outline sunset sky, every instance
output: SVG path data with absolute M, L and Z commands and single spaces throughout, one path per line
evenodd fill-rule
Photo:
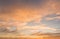
M 60 32 L 60 0 L 0 0 L 0 26 L 3 25 L 7 26 L 6 25 L 12 26 L 16 26 L 19 33 L 23 35 L 29 35 L 40 32 L 41 33 L 60 33 L 59 30 Z M 11 30 L 14 30 L 16 28 L 11 28 Z

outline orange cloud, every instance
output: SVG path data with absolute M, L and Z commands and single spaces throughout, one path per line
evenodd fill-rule
M 7 20 L 12 19 L 16 21 L 28 22 L 28 21 L 37 20 L 41 19 L 43 16 L 57 12 L 58 9 L 55 9 L 59 7 L 56 7 L 57 4 L 55 2 L 49 1 L 49 2 L 47 2 L 45 5 L 42 6 L 42 8 L 32 8 L 32 7 L 27 7 L 27 6 L 22 4 L 23 6 L 22 7 L 21 6 L 19 8 L 18 3 L 16 5 L 7 6 L 6 8 L 8 9 L 4 9 L 9 12 L 8 13 L 9 15 L 6 16 L 6 15 L 0 16 L 3 17 L 4 19 L 6 18 Z M 11 11 L 11 15 L 9 11 Z M 10 10 L 8 11 L 8 10 Z M 20 4 L 21 5 L 21 4 Z M 16 6 L 17 5 L 17 6 Z
M 37 30 L 36 32 L 38 32 L 38 30 L 43 30 L 43 29 L 46 29 L 46 30 L 56 31 L 56 29 L 55 28 L 51 28 L 41 24 L 41 25 L 37 25 L 37 26 L 23 26 L 27 24 L 27 22 L 33 21 L 32 20 L 36 20 L 36 22 L 42 21 L 41 20 L 43 16 L 49 15 L 47 14 L 58 13 L 59 14 L 60 13 L 59 9 L 60 10 L 59 4 L 58 6 L 56 2 L 51 1 L 47 2 L 46 4 L 42 6 L 42 8 L 40 7 L 40 8 L 37 8 L 35 7 L 35 8 L 32 8 L 32 7 L 26 7 L 26 5 L 23 5 L 21 4 L 22 6 L 20 6 L 17 4 L 17 6 L 16 5 L 6 6 L 6 7 L 4 7 L 6 11 L 8 11 L 8 12 L 4 12 L 4 13 L 8 13 L 8 14 L 1 14 L 2 12 L 0 12 L 0 17 L 2 20 L 5 20 L 7 23 L 8 21 L 13 20 L 13 21 L 18 21 L 13 23 L 13 25 L 16 25 L 18 30 L 23 30 L 23 29 L 31 29 L 32 31 L 31 32 L 34 33 L 35 30 Z M 53 18 L 47 18 L 47 20 L 52 20 Z M 23 22 L 23 23 L 19 23 L 19 22 Z M 11 11 L 11 13 L 9 11 Z M 57 5 L 57 6 L 56 5 Z M 58 13 L 59 12 L 59 13 Z M 60 18 L 60 17 L 59 18 Z M 24 33 L 24 32 L 23 33 Z

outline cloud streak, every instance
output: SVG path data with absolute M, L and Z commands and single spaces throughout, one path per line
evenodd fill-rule
M 57 29 L 49 27 L 45 26 L 47 25 L 41 24 L 43 25 L 31 26 L 33 27 L 29 26 L 23 26 L 17 30 L 19 31 L 21 35 L 31 35 L 38 32 L 42 33 L 40 32 L 45 33 L 50 32 L 51 33 L 56 32 Z

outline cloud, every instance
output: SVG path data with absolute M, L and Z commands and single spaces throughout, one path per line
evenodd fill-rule
M 22 28 L 18 27 L 18 32 L 22 35 L 30 35 L 35 33 L 40 32 L 44 33 L 49 32 L 53 33 L 56 32 L 57 29 L 49 27 L 45 26 L 47 25 L 41 24 L 43 25 L 31 26 L 24 26 L 20 27 Z
M 28 33 L 28 34 L 34 33 L 34 32 L 39 32 L 40 30 L 41 32 L 55 32 L 56 30 L 55 28 L 57 26 L 57 29 L 60 23 L 60 21 L 59 22 L 58 21 L 55 21 L 54 19 L 55 19 L 55 18 L 50 18 L 50 17 L 47 17 L 47 18 L 44 17 L 50 14 L 53 14 L 54 13 L 54 15 L 51 15 L 51 17 L 54 17 L 55 16 L 55 14 L 59 14 L 60 12 L 59 10 L 60 10 L 59 3 L 56 2 L 54 1 L 46 1 L 45 3 L 44 1 L 41 0 L 38 0 L 37 3 L 36 0 L 34 1 L 34 0 L 27 0 L 25 1 L 26 0 L 12 1 L 10 0 L 10 1 L 6 0 L 5 2 L 4 0 L 2 2 L 0 1 L 0 19 L 4 20 L 5 22 L 7 22 L 8 24 L 12 24 L 13 26 L 17 26 L 17 29 L 18 29 L 19 33 L 22 33 L 23 35 Z M 49 22 L 47 20 L 54 20 L 50 22 L 50 21 Z M 56 17 L 56 18 L 60 18 L 60 17 Z M 50 26 L 51 24 L 53 27 Z M 41 3 L 41 1 L 44 3 Z M 11 22 L 11 20 L 14 22 Z M 9 21 L 10 23 L 8 23 Z M 28 26 L 27 24 L 29 24 Z M 44 24 L 46 24 L 45 26 Z M 48 24 L 48 26 L 46 26 Z M 30 27 L 29 25 L 31 25 Z M 21 2 L 21 1 L 23 1 Z M 39 4 L 37 5 L 37 4 Z M 40 5 L 40 4 L 42 4 Z M 32 21 L 34 21 L 32 22 Z M 43 21 L 41 22 L 41 21 Z M 40 1 L 40 2 L 39 1 Z M 39 3 L 38 3 L 39 2 Z M 2 4 L 1 4 L 2 3 Z M 46 19 L 46 20 L 45 19 Z M 42 22 L 43 22 L 43 23 Z M 42 24 L 41 23 L 42 23 Z M 36 24 L 36 25 L 35 25 Z M 49 26 L 49 27 L 48 26 Z M 59 28 L 60 28 L 60 27 Z M 29 33 L 28 33 L 29 32 Z
M 57 29 L 60 29 L 59 27 L 60 25 L 60 14 L 56 13 L 48 15 L 46 15 L 46 16 L 42 18 L 41 22 L 42 24 L 46 24 L 48 26 L 53 27 Z
M 44 17 L 44 19 L 48 21 L 58 19 L 60 19 L 60 14 L 58 13 L 54 14 L 51 14 Z
M 26 2 L 28 3 L 29 2 L 31 3 L 32 0 L 26 0 L 25 2 L 24 0 L 20 0 L 20 1 L 12 1 L 12 0 L 9 1 L 7 0 L 6 1 L 1 1 L 4 2 L 4 3 L 1 4 L 5 4 L 3 7 L 1 7 L 2 11 L 0 11 L 1 18 L 4 18 L 5 19 L 5 18 L 9 20 L 9 19 L 12 19 L 17 21 L 22 21 L 22 22 L 29 22 L 33 20 L 39 21 L 38 20 L 41 20 L 42 17 L 49 14 L 55 13 L 55 11 L 56 9 L 55 9 L 56 8 L 55 5 L 56 3 L 53 3 L 48 1 L 48 2 L 46 1 L 46 3 L 43 1 L 42 0 L 39 0 L 37 2 L 41 2 L 41 1 L 44 2 L 44 4 L 42 2 L 41 5 L 39 4 L 39 6 L 42 6 L 42 8 L 39 7 L 33 7 L 33 5 L 28 6 L 29 4 L 26 4 Z M 35 1 L 33 0 L 33 2 L 32 3 L 35 3 L 36 2 L 36 0 Z M 14 4 L 11 4 L 11 2 Z M 8 2 L 10 2 L 9 4 Z M 51 3 L 53 4 L 51 5 Z M 9 7 L 8 5 L 10 5 Z M 7 4 L 8 3 L 8 5 Z M 37 6 L 35 5 L 35 6 Z M 42 6 L 42 5 L 44 5 Z M 30 6 L 32 6 L 30 7 Z M 22 2 L 21 2 L 22 1 Z M 6 4 L 5 3 L 6 3 Z M 2 5 L 1 5 L 2 6 Z M 54 5 L 54 6 L 53 5 Z M 43 6 L 44 6 L 44 7 Z M 57 7 L 58 8 L 58 7 Z M 5 13 L 5 14 L 4 13 Z M 4 14 L 4 15 L 3 15 Z M 7 14 L 7 15 L 6 15 Z
M 32 0 L 27 0 L 25 1 L 23 0 L 23 3 L 19 3 L 19 1 L 15 1 L 13 2 L 13 1 L 8 1 L 8 0 L 5 1 L 2 1 L 2 3 L 4 5 L 3 7 L 1 7 L 0 15 L 2 15 L 1 17 L 3 17 L 3 18 L 7 18 L 7 19 L 10 18 L 11 20 L 12 18 L 16 20 L 22 21 L 25 22 L 26 21 L 34 20 L 43 16 L 42 15 L 43 13 L 47 13 L 47 11 L 45 12 L 45 10 L 42 9 L 40 9 L 40 7 L 39 8 L 38 7 L 29 7 L 34 5 L 30 5 L 30 6 L 26 5 L 25 3 L 28 1 L 31 2 Z M 42 0 L 39 0 L 37 2 L 39 2 L 39 4 L 40 4 L 40 3 Z M 33 2 L 36 3 L 36 0 L 35 1 L 33 0 L 32 4 Z M 10 3 L 12 2 L 13 4 Z M 9 7 L 8 5 L 10 5 Z M 5 2 L 3 3 L 3 2 Z M 41 4 L 42 5 L 42 3 Z M 6 15 L 7 14 L 7 16 Z M 21 1 L 22 1 L 22 0 Z M 44 1 L 43 1 L 44 2 Z M 24 4 L 23 4 L 24 3 Z M 4 5 L 5 4 L 5 5 Z M 2 5 L 1 5 L 2 6 Z M 36 6 L 36 5 L 35 5 Z M 39 5 L 40 6 L 40 5 Z M 43 11 L 44 11 L 44 12 Z M 4 14 L 4 15 L 3 15 Z

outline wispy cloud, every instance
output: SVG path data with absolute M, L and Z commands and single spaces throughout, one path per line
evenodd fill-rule
M 30 35 L 34 33 L 40 32 L 44 33 L 49 32 L 53 33 L 56 32 L 57 29 L 49 27 L 45 26 L 47 25 L 41 24 L 43 25 L 31 26 L 23 26 L 17 30 L 21 33 L 19 34 L 26 35 Z

